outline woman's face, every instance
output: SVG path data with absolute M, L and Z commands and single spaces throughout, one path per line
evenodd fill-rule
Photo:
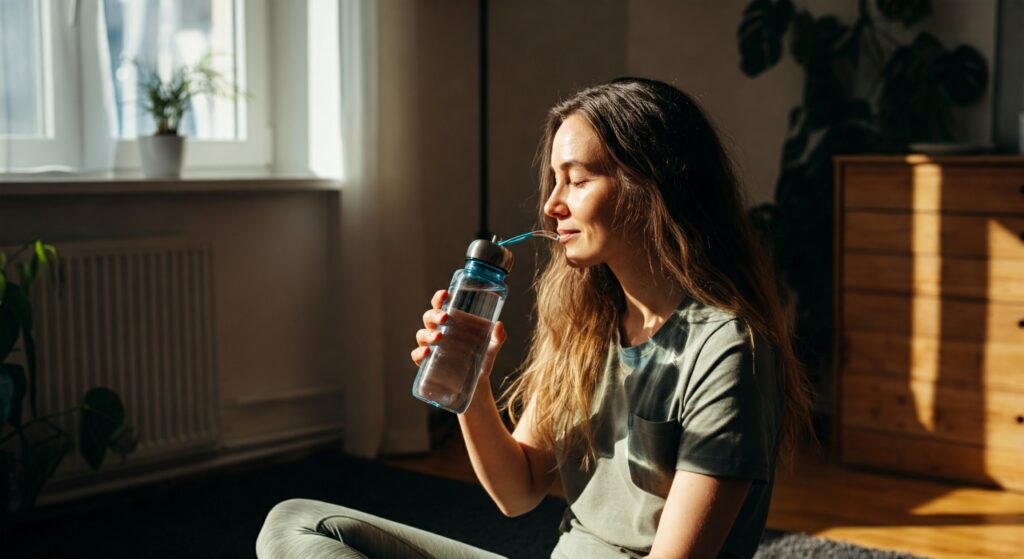
M 565 119 L 555 134 L 552 145 L 551 165 L 555 180 L 554 187 L 543 208 L 545 214 L 556 220 L 560 243 L 564 246 L 567 260 L 573 267 L 588 267 L 612 261 L 627 248 L 619 230 L 614 229 L 614 209 L 618 188 L 617 180 L 612 174 L 613 166 L 608 162 L 597 133 L 583 117 L 572 115 Z

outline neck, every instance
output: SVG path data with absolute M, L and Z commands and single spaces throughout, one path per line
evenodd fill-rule
M 680 305 L 684 296 L 681 286 L 660 266 L 656 266 L 652 275 L 646 255 L 639 254 L 626 261 L 613 263 L 609 261 L 609 266 L 623 289 L 625 300 L 625 311 L 619 326 L 622 339 L 629 347 L 644 342 L 654 334 Z

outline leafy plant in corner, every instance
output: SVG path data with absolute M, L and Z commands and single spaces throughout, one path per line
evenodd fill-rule
M 92 468 L 97 469 L 103 464 L 108 449 L 124 456 L 134 450 L 137 440 L 133 429 L 125 423 L 125 411 L 119 394 L 103 386 L 88 389 L 78 406 L 63 410 L 41 412 L 36 408 L 40 378 L 37 362 L 30 291 L 36 279 L 48 269 L 53 285 L 62 284 L 58 252 L 55 247 L 37 240 L 24 245 L 9 258 L 0 250 L 0 485 L 0 519 L 4 519 L 10 510 L 12 486 L 21 510 L 29 510 L 66 455 L 76 447 L 75 438 L 59 425 L 62 417 L 74 415 L 78 417 L 77 447 L 81 455 Z
M 986 89 L 988 74 L 986 63 L 976 50 L 966 45 L 948 49 L 933 35 L 921 31 L 909 44 L 899 41 L 875 20 L 880 17 L 908 28 L 931 15 L 931 0 L 875 0 L 874 13 L 867 0 L 859 0 L 856 20 L 848 25 L 833 15 L 815 17 L 789 0 L 754 0 L 747 5 L 737 33 L 743 73 L 754 78 L 779 63 L 787 36 L 789 52 L 804 72 L 802 103 L 790 110 L 788 136 L 784 142 L 773 202 L 754 207 L 751 216 L 772 252 L 781 280 L 793 292 L 798 349 L 816 385 L 830 363 L 833 326 L 832 296 L 833 276 L 833 157 L 840 154 L 905 153 L 909 142 L 936 142 L 953 140 L 952 121 L 954 108 L 970 104 L 980 98 Z

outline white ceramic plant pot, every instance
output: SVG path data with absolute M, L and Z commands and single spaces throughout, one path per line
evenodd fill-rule
M 184 148 L 184 138 L 177 135 L 166 134 L 147 136 L 138 138 L 138 143 L 142 167 L 144 175 L 149 178 L 175 178 L 180 177 L 182 165 Z

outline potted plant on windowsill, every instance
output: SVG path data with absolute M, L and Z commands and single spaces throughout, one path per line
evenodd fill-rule
M 151 178 L 175 178 L 180 177 L 185 145 L 184 139 L 178 132 L 183 118 L 190 108 L 194 97 L 204 95 L 216 95 L 234 99 L 240 94 L 237 88 L 214 67 L 212 55 L 207 54 L 194 66 L 181 66 L 174 70 L 169 80 L 165 80 L 155 68 L 135 61 L 140 73 L 139 83 L 146 100 L 144 108 L 154 120 L 156 130 L 153 135 L 138 137 L 139 151 L 144 175 Z

